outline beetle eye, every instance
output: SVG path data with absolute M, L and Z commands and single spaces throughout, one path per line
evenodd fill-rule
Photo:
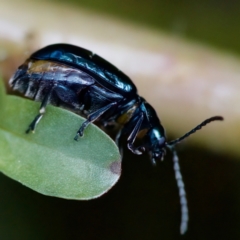
M 161 137 L 158 141 L 159 145 L 161 146 L 165 145 L 166 141 L 166 138 L 165 137 Z

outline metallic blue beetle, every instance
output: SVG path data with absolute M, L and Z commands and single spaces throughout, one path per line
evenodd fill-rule
M 136 87 L 128 77 L 114 66 L 99 56 L 85 49 L 71 45 L 65 44 L 57 44 L 48 46 L 33 53 L 25 63 L 19 67 L 17 71 L 10 80 L 10 86 L 15 90 L 19 91 L 27 97 L 41 102 L 39 113 L 32 122 L 26 132 L 34 131 L 36 126 L 44 114 L 47 103 L 65 108 L 82 115 L 87 119 L 80 127 L 75 138 L 76 141 L 80 135 L 82 137 L 85 129 L 90 123 L 97 121 L 104 127 L 111 125 L 116 125 L 119 129 L 116 139 L 116 143 L 120 146 L 120 141 L 124 136 L 127 141 L 127 147 L 135 154 L 141 154 L 146 151 L 150 154 L 151 160 L 155 164 L 156 159 L 163 159 L 167 148 L 171 149 L 173 153 L 174 169 L 179 191 L 181 206 L 182 217 L 180 230 L 182 234 L 186 232 L 188 221 L 188 211 L 186 195 L 176 152 L 174 146 L 188 136 L 198 130 L 203 126 L 215 120 L 224 120 L 219 116 L 213 117 L 206 120 L 183 136 L 167 143 L 164 129 L 153 107 L 143 98 L 138 95 Z M 140 141 L 139 146 L 133 145 L 137 137 Z

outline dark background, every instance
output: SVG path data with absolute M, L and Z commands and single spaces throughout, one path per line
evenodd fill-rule
M 180 218 L 180 210 L 178 192 L 175 181 L 170 152 L 164 162 L 160 162 L 156 167 L 152 167 L 147 156 L 135 156 L 127 151 L 123 160 L 123 171 L 120 181 L 106 194 L 98 199 L 87 201 L 72 201 L 43 196 L 0 174 L 0 190 L 2 194 L 0 200 L 0 239 L 124 239 L 236 239 L 240 239 L 240 196 L 239 192 L 240 172 L 240 166 L 238 157 L 233 157 L 230 152 L 222 156 L 194 146 L 189 147 L 190 138 L 178 148 L 180 162 L 188 196 L 190 216 L 189 229 L 185 236 L 180 236 L 179 232 Z M 234 0 L 228 1 L 206 0 L 202 1 L 190 0 L 179 1 L 137 0 L 108 1 L 104 0 L 98 1 L 89 0 L 77 1 L 70 0 L 68 4 L 73 4 L 77 7 L 81 6 L 119 18 L 133 21 L 141 25 L 161 30 L 206 44 L 238 54 L 240 53 L 240 2 Z M 55 5 L 61 2 L 55 0 Z
M 99 199 L 88 201 L 73 201 L 43 196 L 6 177 L 1 176 L 0 187 L 2 194 L 0 201 L 1 214 L 0 231 L 1 239 L 147 239 L 222 239 L 239 239 L 239 194 L 238 189 L 240 178 L 238 161 L 225 156 L 218 156 L 197 148 L 185 148 L 179 154 L 189 202 L 190 220 L 189 229 L 185 236 L 180 236 L 179 232 L 180 216 L 179 198 L 172 168 L 171 154 L 154 169 L 146 156 L 136 158 L 131 154 L 126 154 L 123 164 L 123 173 L 120 180 L 113 189 Z

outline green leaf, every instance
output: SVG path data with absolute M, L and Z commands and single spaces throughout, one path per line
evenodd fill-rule
M 121 172 L 121 158 L 117 147 L 111 139 L 97 127 L 91 123 L 87 128 L 83 137 L 77 142 L 73 140 L 77 130 L 85 119 L 69 111 L 48 105 L 46 113 L 38 125 L 34 134 L 26 134 L 25 131 L 30 123 L 38 112 L 40 104 L 20 97 L 6 95 L 4 89 L 2 81 L 0 81 L 0 171 L 34 190 L 43 194 L 53 196 L 70 199 L 89 199 L 97 197 L 103 194 L 107 191 L 116 183 L 120 176 Z

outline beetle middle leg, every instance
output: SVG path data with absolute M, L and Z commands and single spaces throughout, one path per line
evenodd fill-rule
M 88 125 L 96 120 L 107 111 L 111 108 L 115 106 L 116 106 L 116 104 L 118 103 L 114 102 L 112 103 L 111 103 L 103 107 L 92 113 L 88 115 L 87 120 L 84 122 L 83 122 L 76 135 L 74 139 L 75 140 L 77 141 L 79 136 L 82 137 L 85 129 Z

